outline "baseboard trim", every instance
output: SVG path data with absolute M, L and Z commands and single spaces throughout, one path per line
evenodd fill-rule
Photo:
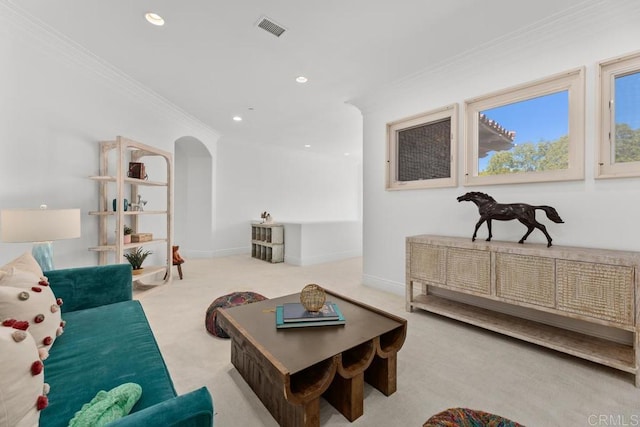
M 284 262 L 288 264 L 299 266 L 302 266 L 302 262 L 301 258 L 297 257 L 288 256 L 285 254 L 284 258 Z
M 194 250 L 182 249 L 182 247 L 179 251 L 182 257 L 186 259 L 189 258 L 210 258 L 214 256 L 214 252 L 212 251 Z
M 229 256 L 234 255 L 246 254 L 250 253 L 250 247 L 241 247 L 239 248 L 235 248 L 219 250 L 200 250 L 180 249 L 180 252 L 183 258 L 213 258 Z
M 362 257 L 362 251 L 346 251 L 344 252 L 340 252 L 324 255 L 312 257 L 299 257 L 287 256 L 285 252 L 285 261 L 286 263 L 298 266 L 306 266 L 325 263 L 332 262 L 355 257 Z
M 251 252 L 251 247 L 248 246 L 246 247 L 228 248 L 214 251 L 213 256 L 214 257 L 222 257 L 234 255 L 250 254 Z
M 371 275 L 363 274 L 362 277 L 362 281 L 363 285 L 369 287 L 380 290 L 386 292 L 402 296 L 406 295 L 405 294 L 405 284 L 397 282 Z

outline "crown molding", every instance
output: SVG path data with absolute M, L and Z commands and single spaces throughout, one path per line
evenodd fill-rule
M 54 53 L 58 56 L 83 68 L 98 76 L 109 85 L 125 93 L 132 98 L 147 105 L 167 118 L 178 122 L 197 134 L 210 138 L 214 143 L 222 136 L 219 132 L 194 117 L 140 82 L 134 79 L 116 67 L 94 54 L 90 51 L 20 8 L 14 0 L 0 0 L 0 24 L 8 35 L 32 46 L 49 54 Z
M 372 90 L 367 93 L 349 100 L 348 103 L 360 109 L 362 113 L 370 113 L 385 109 L 396 99 L 407 91 L 413 90 L 419 82 L 434 81 L 434 76 L 451 76 L 452 72 L 458 75 L 477 71 L 476 66 L 512 57 L 519 58 L 529 47 L 546 44 L 553 45 L 586 32 L 598 32 L 607 31 L 610 25 L 614 25 L 617 19 L 627 16 L 632 8 L 639 9 L 640 3 L 635 0 L 618 0 L 614 3 L 603 0 L 584 0 L 562 11 L 476 46 L 446 58 L 418 71 Z

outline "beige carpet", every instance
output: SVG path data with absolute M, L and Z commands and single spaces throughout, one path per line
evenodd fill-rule
M 632 375 L 420 311 L 409 313 L 404 311 L 404 298 L 361 285 L 362 265 L 360 258 L 306 267 L 268 263 L 240 255 L 213 259 L 189 259 L 184 265 L 184 279 L 139 295 L 179 394 L 206 385 L 214 398 L 216 426 L 277 426 L 275 421 L 230 363 L 230 341 L 209 336 L 204 327 L 205 310 L 216 297 L 237 290 L 252 290 L 271 297 L 297 292 L 307 283 L 316 283 L 408 319 L 408 336 L 398 356 L 398 391 L 389 398 L 365 384 L 364 415 L 351 424 L 325 400 L 321 401 L 321 426 L 420 426 L 431 415 L 451 407 L 467 407 L 495 413 L 529 426 L 585 426 L 640 425 L 640 389 L 634 388 Z

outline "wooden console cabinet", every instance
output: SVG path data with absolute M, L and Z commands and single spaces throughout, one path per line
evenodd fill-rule
M 634 374 L 636 386 L 640 386 L 639 371 L 640 360 L 638 270 L 640 266 L 640 252 L 606 250 L 556 246 L 548 248 L 543 244 L 473 241 L 469 238 L 423 235 L 406 238 L 406 310 L 417 308 L 442 315 Z M 453 291 L 458 295 L 466 294 L 507 305 L 512 308 L 540 312 L 627 332 L 631 338 L 627 344 L 500 312 L 457 301 L 453 298 L 434 295 L 435 288 Z

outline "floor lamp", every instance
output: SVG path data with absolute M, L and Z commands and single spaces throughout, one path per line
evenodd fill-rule
M 0 210 L 0 241 L 14 243 L 23 242 L 33 242 L 32 253 L 43 271 L 53 270 L 53 250 L 52 241 L 57 240 L 76 238 L 80 237 L 80 209 L 47 209 L 46 205 L 41 205 L 39 209 L 12 209 Z

